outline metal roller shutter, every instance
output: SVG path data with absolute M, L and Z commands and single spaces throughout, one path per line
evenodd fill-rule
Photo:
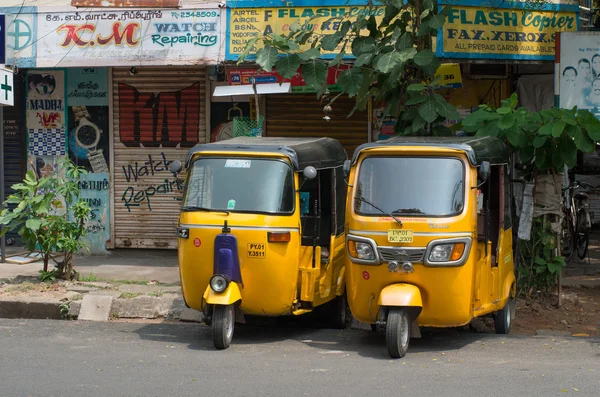
M 114 244 L 116 248 L 177 248 L 175 229 L 179 213 L 183 186 L 176 182 L 167 165 L 177 159 L 183 161 L 189 148 L 197 143 L 206 141 L 206 71 L 204 67 L 170 67 L 140 67 L 133 76 L 128 68 L 113 68 L 113 77 L 114 183 Z
M 339 97 L 332 106 L 332 112 L 329 114 L 331 121 L 324 120 L 323 106 L 316 98 L 316 94 L 290 94 L 288 95 L 268 95 L 266 101 L 266 135 L 273 137 L 329 137 L 339 140 L 351 157 L 357 146 L 368 141 L 368 117 L 367 112 L 355 112 L 352 117 L 347 118 L 355 104 L 355 98 Z

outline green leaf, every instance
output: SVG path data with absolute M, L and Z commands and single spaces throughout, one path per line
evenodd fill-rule
M 439 94 L 434 94 L 433 99 L 435 106 L 436 112 L 441 116 L 449 120 L 460 120 L 460 115 L 454 106 L 448 103 L 444 97 Z
M 535 152 L 535 148 L 532 146 L 525 146 L 520 150 L 519 155 L 520 160 L 524 163 L 530 163 L 534 156 Z
M 280 74 L 283 78 L 290 79 L 296 74 L 301 64 L 301 60 L 299 56 L 295 54 L 291 54 L 293 55 L 288 55 L 281 58 L 276 61 L 275 66 L 277 73 Z
M 239 64 L 244 61 L 245 58 L 250 52 L 258 39 L 258 37 L 256 37 L 249 40 L 244 48 L 243 53 L 239 56 L 237 64 L 238 63 Z
M 422 66 L 428 65 L 435 61 L 436 57 L 434 53 L 429 49 L 425 49 L 425 50 L 420 51 L 415 55 L 413 60 L 417 65 Z
M 427 17 L 430 13 L 430 10 L 428 9 L 426 9 L 421 13 L 420 18 L 422 20 Z
M 302 53 L 298 54 L 302 60 L 306 61 L 313 60 L 319 58 L 321 54 L 319 49 L 317 48 L 312 48 Z
M 351 46 L 353 55 L 357 57 L 365 53 L 371 53 L 375 52 L 376 48 L 376 43 L 374 38 L 370 37 L 359 37 L 354 39 Z
M 426 94 L 419 94 L 421 95 L 417 95 L 411 98 L 406 102 L 406 106 L 410 106 L 422 103 L 428 100 L 429 98 L 430 97 Z
M 511 145 L 517 148 L 522 148 L 526 146 L 527 144 L 527 140 L 525 135 L 521 133 L 521 132 L 518 128 L 514 127 L 505 130 L 506 136 L 506 137 Z M 500 124 L 499 122 L 498 125 Z
M 503 130 L 507 130 L 513 127 L 515 123 L 515 117 L 513 113 L 509 113 L 503 115 L 498 122 L 498 127 Z
M 416 133 L 423 129 L 426 123 L 426 122 L 423 118 L 418 115 L 413 119 L 413 122 L 411 126 L 412 128 L 412 132 L 415 133 Z
M 394 51 L 383 55 L 379 58 L 375 67 L 380 72 L 385 74 L 391 71 L 397 64 L 401 62 L 401 57 L 399 53 Z
M 355 68 L 358 68 L 362 66 L 369 65 L 373 58 L 374 58 L 375 54 L 371 53 L 365 53 L 356 58 L 354 65 Z
M 552 123 L 549 123 L 542 125 L 538 131 L 538 134 L 545 136 L 553 135 L 552 134 L 553 129 L 553 125 Z
M 414 58 L 417 54 L 417 49 L 413 47 L 410 47 L 400 52 L 400 59 L 402 62 L 406 62 Z
M 502 108 L 498 108 L 496 111 L 498 114 L 505 115 L 512 112 L 512 111 L 513 110 L 508 107 L 500 107 Z
M 565 122 L 561 120 L 558 120 L 554 122 L 552 126 L 552 136 L 555 137 L 555 138 L 561 136 L 565 128 L 566 124 Z
M 429 123 L 433 122 L 437 119 L 438 115 L 437 110 L 436 112 L 435 104 L 434 100 L 431 98 L 419 106 L 418 110 L 419 114 L 423 119 Z
M 536 167 L 541 169 L 544 165 L 546 161 L 546 150 L 542 148 L 538 148 L 535 152 L 535 163 Z
M 564 137 L 560 139 L 560 143 L 558 146 L 559 150 L 555 149 L 555 153 L 560 153 L 561 160 L 570 168 L 574 167 L 577 163 L 577 147 L 575 143 L 570 137 Z M 562 171 L 562 167 L 555 163 L 555 167 L 559 172 Z M 554 164 L 554 157 L 553 162 Z
M 321 88 L 325 85 L 327 76 L 327 67 L 323 62 L 313 61 L 302 65 L 301 69 L 303 78 L 307 85 L 307 86 L 312 87 L 318 91 Z
M 434 9 L 433 1 L 431 0 L 423 0 L 423 6 L 425 10 L 433 11 Z
M 547 264 L 547 267 L 550 272 L 550 273 L 554 274 L 558 272 L 560 272 L 563 267 L 563 266 L 561 263 L 557 263 L 553 261 Z
M 577 148 L 582 151 L 587 153 L 592 152 L 594 151 L 595 147 L 595 146 L 594 142 L 590 139 L 588 135 L 580 129 L 578 129 L 575 134 L 574 139 Z
M 401 116 L 401 120 L 408 121 L 408 120 L 412 120 L 420 115 L 417 108 L 410 108 L 403 112 Z
M 499 136 L 501 131 L 500 130 L 497 126 L 497 123 L 493 122 L 488 122 L 477 130 L 477 136 L 486 136 L 497 137 Z
M 415 45 L 413 45 L 412 36 L 407 32 L 402 35 L 398 40 L 395 45 L 395 46 L 398 51 L 402 51 L 409 48 L 411 48 Z
M 551 154 L 551 159 L 552 167 L 556 170 L 562 170 L 564 166 L 565 162 L 564 158 L 562 156 L 562 150 L 559 150 L 555 149 Z
M 434 135 L 437 136 L 452 136 L 453 134 L 452 130 L 448 127 L 444 125 L 437 125 L 433 128 L 434 132 Z
M 335 50 L 343 38 L 344 37 L 344 33 L 337 31 L 339 32 L 333 33 L 335 34 L 325 35 L 321 40 L 321 48 L 326 51 L 331 51 Z
M 535 148 L 539 148 L 543 146 L 546 142 L 547 141 L 547 137 L 545 136 L 536 135 L 534 139 L 533 138 L 532 146 Z
M 299 22 L 295 22 L 290 25 L 290 31 L 295 33 L 301 30 L 301 24 Z
M 343 91 L 347 93 L 350 98 L 354 96 L 359 92 L 363 82 L 363 75 L 362 71 L 358 68 L 349 68 L 351 69 L 344 70 L 339 76 L 337 81 Z
M 256 61 L 264 71 L 271 71 L 274 65 L 277 60 L 278 54 L 278 50 L 270 45 L 266 45 L 257 51 L 256 57 Z
M 329 65 L 330 67 L 338 65 L 342 60 L 346 54 L 346 53 L 343 49 L 341 52 L 337 54 L 335 58 L 329 62 Z
M 426 21 L 429 27 L 434 30 L 437 30 L 443 27 L 446 18 L 445 15 L 441 14 L 432 14 Z
M 420 92 L 424 90 L 426 86 L 423 84 L 411 84 L 407 87 L 407 91 Z
M 31 218 L 26 221 L 26 227 L 34 231 L 38 231 L 42 225 L 42 220 L 37 218 Z

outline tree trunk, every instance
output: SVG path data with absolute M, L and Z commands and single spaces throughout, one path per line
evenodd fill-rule
M 43 270 L 44 272 L 48 272 L 49 256 L 49 254 L 47 253 L 42 255 L 43 261 Z

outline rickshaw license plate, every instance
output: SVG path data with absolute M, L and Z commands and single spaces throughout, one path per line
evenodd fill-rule
M 266 256 L 266 248 L 264 243 L 248 243 L 247 246 L 247 256 L 248 258 L 259 259 L 264 259 Z
M 412 230 L 408 230 L 392 229 L 393 230 L 388 230 L 388 242 L 401 243 L 412 243 L 413 241 L 413 232 Z

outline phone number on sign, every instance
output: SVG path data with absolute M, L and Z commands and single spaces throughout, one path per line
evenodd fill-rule
M 210 17 L 215 17 L 219 16 L 219 13 L 215 11 L 193 11 L 191 12 L 187 11 L 185 12 L 173 12 L 171 13 L 172 17 L 177 18 L 192 18 L 197 17 L 195 18 Z

